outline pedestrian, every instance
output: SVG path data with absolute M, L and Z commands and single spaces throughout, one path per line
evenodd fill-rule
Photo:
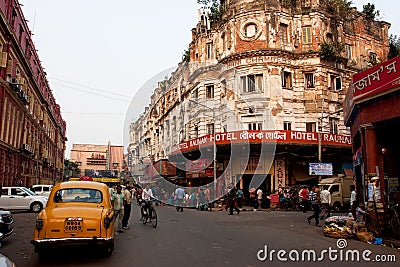
M 309 194 L 309 199 L 311 203 L 313 212 L 313 215 L 312 215 L 308 217 L 307 218 L 308 223 L 310 224 L 312 219 L 314 218 L 315 220 L 315 225 L 320 227 L 321 226 L 319 223 L 320 205 L 320 201 L 315 185 L 314 187 L 313 185 L 312 190 Z
M 304 187 L 300 190 L 299 195 L 301 197 L 303 209 L 303 213 L 307 213 L 306 212 L 308 208 L 309 194 L 309 193 L 307 189 L 307 186 L 302 186 Z
M 183 203 L 185 196 L 185 192 L 183 188 L 181 187 L 177 187 L 175 191 L 175 200 L 177 201 L 176 205 L 176 210 L 179 211 L 183 212 Z
M 242 208 L 243 192 L 243 191 L 239 188 L 236 193 L 237 197 L 237 204 L 239 208 Z
M 355 184 L 354 186 L 353 184 L 349 186 L 351 192 L 350 197 L 350 211 L 352 214 L 355 221 L 356 219 L 356 209 L 358 205 L 358 203 L 356 201 L 356 197 Z
M 324 220 L 325 213 L 327 216 L 327 218 L 330 217 L 330 211 L 331 199 L 331 195 L 327 185 L 326 185 L 322 187 L 324 188 L 323 189 L 320 194 L 322 210 L 320 216 L 320 220 Z
M 118 217 L 118 232 L 123 232 L 122 225 L 122 221 L 124 214 L 125 196 L 122 192 L 122 188 L 119 184 L 116 188 L 116 192 L 113 193 L 112 198 L 112 202 L 114 209 L 114 220 L 117 220 Z
M 199 210 L 201 211 L 204 210 L 206 198 L 206 193 L 204 192 L 204 188 L 199 188 L 198 195 L 198 205 L 197 205 Z
M 377 177 L 372 177 L 368 185 L 368 199 L 367 210 L 376 212 L 376 210 L 381 203 L 381 194 L 379 182 L 379 177 L 375 176 Z M 377 205 L 377 202 L 378 203 L 380 204 Z
M 127 184 L 123 192 L 125 198 L 124 211 L 124 215 L 122 221 L 122 228 L 125 230 L 129 229 L 128 224 L 129 219 L 130 217 L 131 209 L 131 205 L 132 197 L 131 188 L 129 184 Z
M 279 195 L 279 191 L 275 190 L 273 193 L 266 197 L 270 200 L 270 207 L 271 209 L 275 209 L 279 207 L 280 199 Z
M 258 209 L 262 209 L 261 208 L 263 197 L 263 192 L 260 187 L 257 191 L 258 208 Z
M 236 205 L 236 190 L 234 186 L 229 192 L 227 198 L 228 196 L 228 205 L 229 211 L 228 215 L 233 215 L 233 210 L 234 208 L 238 215 L 240 212 L 240 211 Z

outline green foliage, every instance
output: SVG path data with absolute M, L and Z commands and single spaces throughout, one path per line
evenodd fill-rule
M 337 42 L 323 42 L 320 46 L 320 50 L 319 52 L 321 59 L 327 60 L 331 60 L 333 61 L 340 57 L 340 53 L 343 51 L 344 47 L 343 45 Z
M 78 164 L 67 159 L 65 159 L 64 162 L 64 175 L 63 173 L 64 179 L 67 179 L 71 177 L 79 177 L 81 173 L 81 171 Z
M 197 0 L 197 3 L 203 6 L 204 9 L 209 10 L 209 17 L 211 21 L 217 21 L 221 20 L 224 10 L 220 0 Z
M 351 8 L 352 3 L 351 1 L 343 0 L 327 0 L 326 5 L 326 6 L 328 13 L 340 16 L 342 19 L 346 19 L 346 18 L 349 14 L 351 11 L 352 6 Z
M 398 39 L 397 35 L 390 35 L 389 40 L 389 48 L 388 59 L 390 59 L 400 55 L 400 36 Z
M 376 17 L 380 15 L 380 11 L 375 9 L 375 5 L 370 3 L 363 5 L 363 9 L 362 13 L 364 13 L 367 19 L 372 20 L 376 18 Z
M 189 62 L 190 60 L 190 49 L 188 48 L 184 50 L 182 57 L 182 62 Z

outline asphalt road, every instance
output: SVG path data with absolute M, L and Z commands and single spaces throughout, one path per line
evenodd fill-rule
M 325 237 L 321 228 L 308 224 L 302 212 L 269 211 L 244 211 L 239 214 L 230 216 L 224 211 L 215 211 L 211 212 L 186 209 L 182 212 L 178 212 L 173 207 L 163 206 L 156 206 L 159 219 L 159 226 L 155 229 L 150 225 L 144 225 L 138 221 L 138 207 L 134 206 L 129 229 L 122 233 L 116 233 L 115 250 L 111 257 L 104 257 L 97 251 L 78 248 L 66 251 L 49 251 L 51 257 L 45 260 L 40 260 L 34 252 L 31 243 L 36 214 L 21 212 L 14 212 L 15 226 L 15 233 L 2 242 L 0 252 L 14 261 L 18 267 L 25 266 L 153 266 L 255 266 L 287 266 L 288 264 L 296 266 L 331 266 L 335 265 L 354 266 L 377 266 L 383 263 L 367 262 L 362 259 L 362 254 L 365 250 L 369 250 L 373 253 L 367 257 L 373 260 L 377 254 L 396 256 L 397 263 L 388 261 L 384 266 L 397 266 L 400 259 L 400 251 L 396 249 L 364 243 L 356 240 L 349 240 L 346 248 L 338 249 L 336 239 Z M 335 261 L 329 259 L 328 252 L 322 254 L 325 260 L 315 262 L 309 261 L 291 262 L 289 256 L 296 257 L 296 250 L 301 257 L 303 250 L 316 250 L 317 260 L 321 255 L 321 250 L 338 250 L 331 256 L 339 255 Z M 359 250 L 360 262 L 345 261 L 347 250 Z M 267 245 L 268 256 L 274 250 L 272 261 L 268 258 L 264 261 L 260 261 L 257 256 L 260 249 L 264 249 Z M 286 254 L 281 256 L 290 262 L 279 261 L 277 255 L 279 250 L 285 250 Z M 258 257 L 263 258 L 266 253 L 260 252 Z M 343 254 L 343 260 L 340 262 L 340 250 Z

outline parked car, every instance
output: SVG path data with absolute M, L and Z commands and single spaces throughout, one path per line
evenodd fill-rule
M 33 185 L 30 189 L 35 193 L 38 195 L 46 196 L 50 196 L 49 195 L 53 187 L 53 185 Z
M 16 265 L 13 261 L 6 256 L 2 254 L 0 254 L 0 267 L 15 267 Z
M 35 248 L 35 252 L 41 257 L 46 256 L 50 248 L 67 246 L 86 245 L 99 246 L 105 255 L 111 255 L 114 249 L 114 211 L 111 202 L 108 188 L 106 184 L 88 181 L 73 181 L 59 183 L 54 186 L 50 194 L 46 208 L 41 211 L 37 217 L 32 243 Z
M 0 198 L 0 207 L 4 209 L 11 210 L 27 210 L 38 213 L 46 206 L 47 200 L 48 198 L 44 196 L 39 196 L 27 188 L 25 187 L 21 187 L 15 186 L 17 187 L 2 187 L 2 194 Z
M 0 210 L 0 240 L 4 239 L 5 238 L 13 233 L 13 224 L 14 222 L 13 217 L 10 211 L 4 210 Z

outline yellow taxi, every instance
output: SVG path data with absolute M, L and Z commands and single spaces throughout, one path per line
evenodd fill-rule
M 59 183 L 54 186 L 49 196 L 46 208 L 41 211 L 37 216 L 32 243 L 40 257 L 45 256 L 49 248 L 58 247 L 68 245 L 95 245 L 100 247 L 106 256 L 111 255 L 114 249 L 114 211 L 111 203 L 109 191 L 107 185 L 103 183 L 88 181 L 73 181 Z

